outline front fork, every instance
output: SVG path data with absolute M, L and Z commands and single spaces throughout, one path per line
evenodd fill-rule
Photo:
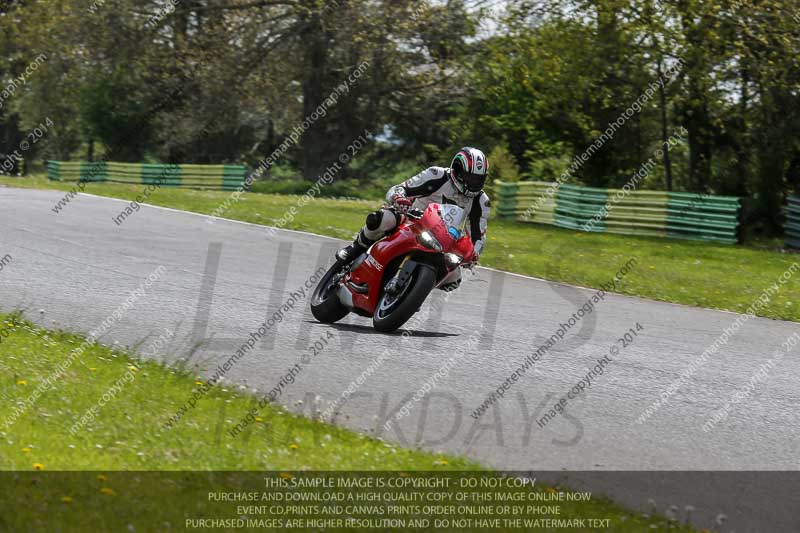
M 411 256 L 407 255 L 402 261 L 398 268 L 397 272 L 386 284 L 384 288 L 385 292 L 393 296 L 399 293 L 409 280 L 417 263 L 414 261 L 410 261 Z

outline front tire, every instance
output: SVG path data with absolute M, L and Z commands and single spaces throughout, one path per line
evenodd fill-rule
M 420 264 L 415 270 L 405 289 L 395 297 L 383 292 L 380 297 L 373 316 L 373 325 L 375 330 L 386 333 L 394 331 L 403 325 L 419 308 L 433 289 L 436 283 L 436 272 L 428 265 Z
M 334 323 L 346 316 L 350 312 L 340 301 L 337 292 L 339 285 L 338 280 L 342 271 L 346 266 L 346 264 L 337 260 L 325 274 L 315 289 L 312 295 L 310 304 L 312 315 L 319 321 L 323 323 Z

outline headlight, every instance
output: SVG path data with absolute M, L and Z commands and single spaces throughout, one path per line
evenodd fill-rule
M 445 253 L 445 259 L 449 267 L 455 267 L 459 265 L 462 261 L 463 257 L 453 253 Z
M 417 240 L 418 243 L 430 249 L 433 249 L 439 252 L 442 252 L 442 247 L 438 240 L 428 231 L 423 231 L 418 235 Z

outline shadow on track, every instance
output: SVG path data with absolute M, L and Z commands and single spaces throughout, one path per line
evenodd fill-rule
M 404 331 L 409 331 L 412 336 L 421 338 L 436 337 L 457 337 L 460 335 L 451 333 L 430 332 L 415 330 L 405 330 L 401 328 L 392 333 L 383 333 L 376 331 L 370 326 L 366 325 L 348 324 L 343 323 L 325 324 L 311 320 L 306 320 L 307 323 L 321 325 L 326 325 L 338 330 L 380 335 L 401 336 Z

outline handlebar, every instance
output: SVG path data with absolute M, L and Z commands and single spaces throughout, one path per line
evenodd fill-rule
M 417 220 L 421 219 L 424 215 L 424 211 L 416 208 L 410 208 L 403 214 L 412 219 Z M 384 204 L 383 208 L 392 209 L 396 207 L 391 204 Z

